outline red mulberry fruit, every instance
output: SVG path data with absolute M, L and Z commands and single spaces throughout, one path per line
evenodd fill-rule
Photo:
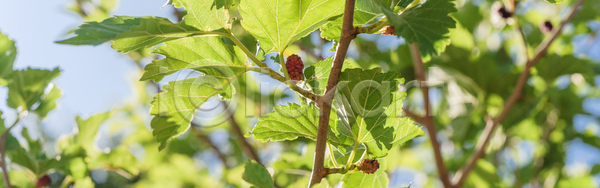
M 544 23 L 540 25 L 540 29 L 542 33 L 547 33 L 552 31 L 553 27 L 552 23 L 549 21 L 545 21 Z
M 381 34 L 386 35 L 395 35 L 396 33 L 396 29 L 392 26 L 387 26 L 385 27 L 384 28 L 384 32 Z
M 36 187 L 41 188 L 39 187 L 44 187 L 49 186 L 52 182 L 51 178 L 47 175 L 45 175 L 41 177 L 37 180 Z
M 365 159 L 363 159 L 357 167 L 360 171 L 366 174 L 372 174 L 376 172 L 376 171 L 380 166 L 380 165 L 377 160 Z
M 304 65 L 301 59 L 298 55 L 294 54 L 287 58 L 286 65 L 287 70 L 289 75 L 292 80 L 296 80 L 297 81 L 302 80 L 303 76 L 303 71 Z

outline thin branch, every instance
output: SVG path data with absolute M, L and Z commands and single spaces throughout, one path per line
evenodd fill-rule
M 355 0 L 346 0 L 343 18 L 341 38 L 334 58 L 331 72 L 329 76 L 325 92 L 318 103 L 320 107 L 320 115 L 317 135 L 315 156 L 314 158 L 313 169 L 309 185 L 309 187 L 321 182 L 321 179 L 327 175 L 324 165 L 327 136 L 329 129 L 329 121 L 331 109 L 331 105 L 333 98 L 333 93 L 335 93 L 335 87 L 338 83 L 344 60 L 351 41 L 357 36 L 357 31 L 353 26 Z
M 409 45 L 415 71 L 417 79 L 423 95 L 424 102 L 425 116 L 420 119 L 421 123 L 427 128 L 428 133 L 434 152 L 435 159 L 438 172 L 440 179 L 445 187 L 452 187 L 448 174 L 448 172 L 445 166 L 441 152 L 439 143 L 437 139 L 437 131 L 435 127 L 435 122 L 432 116 L 431 111 L 431 106 L 429 96 L 429 92 L 428 87 L 426 83 L 426 75 L 424 65 L 421 58 L 421 55 L 418 49 L 418 45 L 415 43 Z
M 12 187 L 8 173 L 8 170 L 6 164 L 6 150 L 5 152 L 6 140 L 9 133 L 10 135 L 10 130 L 17 125 L 17 124 L 21 119 L 23 115 L 23 113 L 18 113 L 17 118 L 13 124 L 8 128 L 4 131 L 0 139 L 0 154 L 1 152 L 0 161 L 0 166 L 3 172 L 4 183 L 6 187 L 7 188 L 12 188 Z
M 474 167 L 478 159 L 484 155 L 486 147 L 494 131 L 502 120 L 504 119 L 510 110 L 521 96 L 522 92 L 530 73 L 530 69 L 545 55 L 550 45 L 560 34 L 565 25 L 574 17 L 578 10 L 578 7 L 582 5 L 585 0 L 579 0 L 572 6 L 566 19 L 561 23 L 559 27 L 554 28 L 551 33 L 551 36 L 546 38 L 536 49 L 533 58 L 527 61 L 525 68 L 521 74 L 515 87 L 499 116 L 498 116 L 492 120 L 488 121 L 482 135 L 478 141 L 475 152 L 471 156 L 467 165 L 457 172 L 453 180 L 455 187 L 460 187 L 466 178 L 468 174 Z

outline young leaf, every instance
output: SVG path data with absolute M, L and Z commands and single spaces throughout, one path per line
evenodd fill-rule
M 319 28 L 328 21 L 336 18 L 343 13 L 344 0 L 267 0 L 261 1 L 241 0 L 239 9 L 242 17 L 242 26 L 257 39 L 258 39 L 262 49 L 267 53 L 274 52 L 281 52 L 291 43 Z
M 415 137 L 423 134 L 422 130 L 413 124 L 409 118 L 400 118 L 402 111 L 402 100 L 406 97 L 406 92 L 398 92 L 398 87 L 404 80 L 399 78 L 397 73 L 392 72 L 386 73 L 382 73 L 380 68 L 370 70 L 352 69 L 344 70 L 340 76 L 340 83 L 337 87 L 339 92 L 335 96 L 334 103 L 339 119 L 339 123 L 332 126 L 339 134 L 352 140 L 356 143 L 364 143 L 367 147 L 370 154 L 374 157 L 384 157 L 393 145 L 400 144 Z
M 380 0 L 374 0 L 383 10 L 391 25 L 395 27 L 397 35 L 403 37 L 407 43 L 418 43 L 419 47 L 419 50 L 424 57 L 428 57 L 431 55 L 438 55 L 445 50 L 445 47 L 450 44 L 449 37 L 449 28 L 455 28 L 455 22 L 448 14 L 458 11 L 457 10 L 451 0 L 428 0 L 423 3 L 407 9 L 402 12 L 398 15 L 383 2 Z
M 172 74 L 183 69 L 189 69 L 198 71 L 208 75 L 219 76 L 223 76 L 223 74 L 235 74 L 246 71 L 247 63 L 246 57 L 242 50 L 238 47 L 224 44 L 220 37 L 194 37 L 168 42 L 157 48 L 155 53 L 157 53 L 165 56 L 165 58 L 154 61 L 145 67 L 145 72 L 141 79 L 142 81 L 151 80 L 158 82 L 162 80 L 167 75 Z
M 248 160 L 245 164 L 245 169 L 243 174 L 242 177 L 243 180 L 256 186 L 260 188 L 273 188 L 274 186 L 274 182 L 270 174 L 265 167 L 255 161 L 251 160 Z
M 60 71 L 57 67 L 53 70 L 46 70 L 27 68 L 29 69 L 23 70 L 14 71 L 11 76 L 11 81 L 8 86 L 9 89 L 7 102 L 9 107 L 13 108 L 22 107 L 26 110 L 35 110 L 31 108 L 38 102 L 42 101 L 42 97 L 45 89 L 52 80 L 53 79 L 60 75 Z
M 299 137 L 303 137 L 316 140 L 317 135 L 317 131 L 319 111 L 316 107 L 312 105 L 308 106 L 304 105 L 300 105 L 293 103 L 288 103 L 288 106 L 278 106 L 274 107 L 274 112 L 269 113 L 260 118 L 258 122 L 251 132 L 254 139 L 265 141 L 271 141 L 294 140 Z M 328 137 L 328 142 L 337 145 L 341 144 L 335 135 L 330 130 Z
M 373 174 L 365 174 L 361 172 L 346 174 L 342 177 L 342 188 L 385 188 L 388 186 L 389 180 L 386 173 L 382 170 L 378 170 Z
M 0 86 L 7 86 L 8 82 L 10 78 L 10 75 L 13 71 L 13 65 L 17 54 L 17 50 L 15 44 L 15 42 L 9 39 L 8 36 L 4 35 L 0 32 Z

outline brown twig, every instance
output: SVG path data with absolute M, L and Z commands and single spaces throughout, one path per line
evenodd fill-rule
M 420 120 L 423 125 L 427 128 L 428 134 L 433 147 L 436 164 L 438 171 L 439 176 L 444 186 L 448 188 L 452 186 L 449 179 L 448 172 L 445 166 L 442 155 L 440 149 L 440 145 L 437 139 L 437 131 L 435 127 L 435 122 L 432 116 L 431 111 L 431 106 L 429 96 L 428 87 L 426 83 L 427 80 L 423 62 L 422 63 L 421 55 L 418 49 L 418 45 L 415 43 L 409 45 L 415 71 L 416 77 L 418 81 L 418 84 L 421 89 L 423 96 L 424 102 L 425 116 L 414 120 Z M 414 116 L 414 114 L 408 111 L 406 114 L 412 114 L 408 116 Z
M 342 31 L 339 44 L 336 51 L 331 72 L 329 76 L 325 92 L 318 103 L 320 107 L 320 115 L 317 135 L 315 156 L 314 158 L 313 169 L 310 180 L 309 187 L 321 182 L 321 179 L 327 175 L 327 172 L 324 167 L 325 153 L 326 148 L 327 136 L 329 129 L 329 121 L 331 109 L 331 105 L 333 98 L 333 94 L 335 91 L 335 87 L 338 83 L 344 60 L 351 41 L 356 38 L 357 32 L 353 25 L 355 0 L 346 0 L 343 18 Z
M 551 36 L 546 38 L 536 49 L 533 58 L 527 61 L 525 68 L 521 74 L 515 87 L 499 116 L 490 121 L 488 121 L 482 135 L 478 141 L 475 151 L 470 158 L 468 163 L 460 170 L 456 174 L 453 179 L 453 183 L 455 187 L 460 187 L 466 178 L 468 174 L 474 167 L 478 159 L 484 155 L 486 147 L 494 131 L 502 120 L 503 120 L 520 97 L 523 89 L 529 76 L 530 70 L 546 53 L 550 45 L 559 35 L 564 27 L 576 14 L 580 5 L 582 5 L 585 0 L 579 0 L 572 6 L 567 18 L 561 23 L 559 27 L 554 28 L 551 33 Z

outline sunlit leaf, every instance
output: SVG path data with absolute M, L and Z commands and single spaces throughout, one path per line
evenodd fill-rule
M 262 49 L 267 53 L 274 52 L 282 52 L 288 45 L 312 32 L 320 27 L 328 21 L 336 18 L 343 13 L 344 1 L 340 0 L 267 0 L 263 1 L 241 0 L 239 9 L 242 19 L 242 26 L 257 39 L 258 39 Z
M 13 71 L 13 65 L 17 54 L 17 50 L 15 44 L 16 43 L 7 37 L 9 36 L 3 35 L 0 31 L 0 86 L 6 86 L 8 83 L 9 78 L 10 80 L 10 75 Z
M 342 181 L 342 188 L 384 188 L 388 187 L 388 181 L 389 183 L 388 175 L 382 170 L 378 170 L 373 174 L 365 174 L 361 172 L 346 174 L 343 176 Z

